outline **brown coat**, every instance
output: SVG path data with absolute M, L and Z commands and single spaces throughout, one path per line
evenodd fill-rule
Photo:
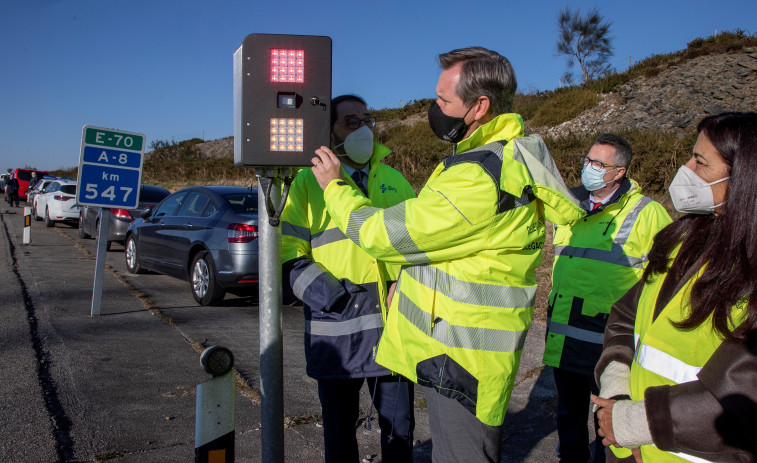
M 662 450 L 685 453 L 712 461 L 725 462 L 757 462 L 757 331 L 744 343 L 723 343 L 699 372 L 697 381 L 670 386 L 649 387 L 645 392 L 645 404 L 647 419 L 654 444 Z M 603 352 L 595 370 L 597 385 L 602 372 L 612 360 L 631 365 L 635 350 L 633 333 L 636 310 L 643 285 L 643 279 L 612 306 L 605 332 Z M 679 283 L 668 274 L 659 294 L 655 309 L 655 317 L 697 269 L 688 271 Z

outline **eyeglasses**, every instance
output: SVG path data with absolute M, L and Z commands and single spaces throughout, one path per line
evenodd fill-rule
M 590 164 L 591 168 L 596 171 L 600 171 L 607 167 L 618 168 L 624 166 L 613 165 L 604 163 L 598 160 L 591 159 L 586 156 L 582 156 L 579 158 L 582 165 Z
M 376 122 L 376 118 L 372 116 L 360 119 L 353 117 L 349 117 L 345 119 L 345 123 L 347 127 L 351 129 L 355 129 L 359 128 L 361 123 L 370 128 L 375 127 Z

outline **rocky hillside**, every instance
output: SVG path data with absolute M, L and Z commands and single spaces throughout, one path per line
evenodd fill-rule
M 612 131 L 653 129 L 671 132 L 688 132 L 694 129 L 699 120 L 707 115 L 715 114 L 725 111 L 757 111 L 757 47 L 741 53 L 709 55 L 699 57 L 668 69 L 651 78 L 639 77 L 619 87 L 617 92 L 606 94 L 598 105 L 575 118 L 552 128 L 537 128 L 536 132 L 553 137 L 559 137 L 571 133 L 593 133 L 603 131 Z

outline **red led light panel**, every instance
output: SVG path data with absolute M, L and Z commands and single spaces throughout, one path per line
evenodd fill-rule
M 296 49 L 271 49 L 271 82 L 304 83 L 304 50 Z

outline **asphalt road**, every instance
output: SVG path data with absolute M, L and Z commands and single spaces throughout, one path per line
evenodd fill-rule
M 259 328 L 257 295 L 229 296 L 215 308 L 197 306 L 186 282 L 156 274 L 131 275 L 125 269 L 123 248 L 115 244 L 107 255 L 100 317 L 90 316 L 97 241 L 79 239 L 75 226 L 60 224 L 50 229 L 32 220 L 30 245 L 22 245 L 23 209 L 1 207 L 0 212 L 0 307 L 4 316 L 0 331 L 0 462 L 185 462 L 194 460 L 195 385 L 209 379 L 198 361 L 203 348 L 219 344 L 232 350 L 239 375 L 236 403 L 236 462 L 261 462 L 261 430 L 259 388 Z M 556 433 L 554 422 L 555 397 L 550 370 L 541 366 L 545 324 L 534 322 L 527 341 L 505 424 L 502 462 L 555 462 Z M 285 452 L 286 462 L 323 462 L 322 429 L 318 424 L 320 409 L 315 381 L 306 376 L 302 343 L 303 319 L 300 306 L 283 306 Z M 430 463 L 431 441 L 421 388 L 416 388 L 415 462 Z M 363 461 L 381 462 L 377 423 L 371 430 L 361 428 L 357 431 Z M 361 407 L 366 413 L 370 402 L 364 387 Z

